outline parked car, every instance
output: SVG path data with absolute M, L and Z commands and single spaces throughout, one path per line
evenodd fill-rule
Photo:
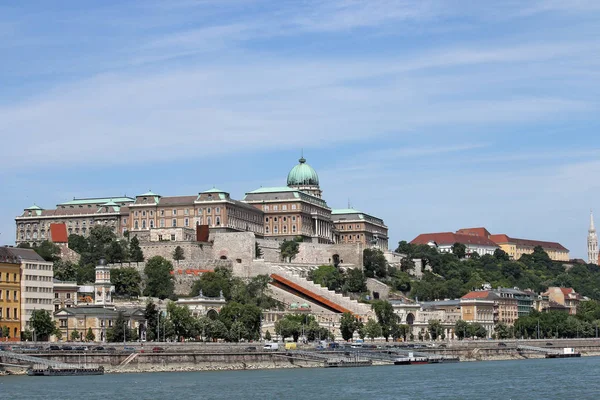
M 549 342 L 548 343 L 547 341 L 546 346 L 553 346 L 553 343 Z
M 505 347 L 507 346 L 506 343 L 500 342 L 498 343 L 498 347 Z
M 127 352 L 131 353 L 136 352 L 136 349 L 134 347 L 130 346 L 125 346 L 124 345 L 123 352 Z
M 257 351 L 257 347 L 255 346 L 249 346 L 244 349 L 244 351 L 249 352 L 255 352 Z
M 76 351 L 85 352 L 83 351 L 88 351 L 88 347 L 86 346 L 76 346 L 72 348 L 74 349 L 72 350 Z
M 114 347 L 105 347 L 105 351 L 110 352 L 115 352 L 118 350 Z
M 157 347 L 153 347 L 152 350 L 153 353 L 160 353 L 165 352 L 165 349 L 162 347 L 155 346 Z
M 102 346 L 97 346 L 93 348 L 92 351 L 97 352 L 101 352 L 105 351 L 105 348 Z
M 441 344 L 440 343 L 439 348 L 445 348 L 448 346 L 445 344 Z
M 62 351 L 72 351 L 73 349 L 73 347 L 69 345 L 63 345 L 61 348 Z
M 48 346 L 46 350 L 51 351 L 59 351 L 61 350 L 60 346 L 56 345 L 52 345 Z

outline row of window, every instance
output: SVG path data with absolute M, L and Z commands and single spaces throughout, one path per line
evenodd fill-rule
M 12 300 L 14 301 L 18 301 L 19 299 L 19 291 L 14 290 L 13 293 Z M 4 298 L 4 299 L 9 300 L 11 300 L 10 291 L 11 290 L 6 290 L 6 295 Z M 0 290 L 0 300 L 3 300 L 3 292 L 4 291 Z
M 71 299 L 71 293 L 66 293 L 66 299 Z M 60 298 L 59 297 L 59 293 L 54 293 L 55 300 L 56 299 Z M 64 295 L 63 297 L 65 297 Z
M 136 220 L 134 223 L 134 230 L 139 230 L 141 225 L 141 229 L 145 229 L 149 228 L 151 229 L 155 228 L 154 220 L 142 220 L 140 225 L 140 221 Z M 183 222 L 183 227 L 190 227 L 190 218 L 185 218 Z M 221 226 L 221 217 L 216 215 L 215 220 L 215 226 Z M 178 223 L 176 218 L 173 218 L 171 222 L 171 227 L 177 227 Z M 212 217 L 207 217 L 206 221 L 208 226 L 213 226 Z M 159 223 L 159 227 L 164 229 L 165 225 L 165 220 L 160 218 Z M 197 221 L 197 225 L 202 225 L 204 220 L 200 216 Z
M 19 280 L 19 274 L 15 273 L 13 273 L 12 276 L 12 282 L 18 282 Z M 5 282 L 10 282 L 11 274 L 7 272 L 5 275 Z M 3 275 L 1 272 L 0 274 L 0 281 L 2 281 L 2 277 Z
M 52 276 L 47 276 L 29 275 L 25 275 L 25 280 L 28 281 L 35 281 L 48 282 L 52 282 L 53 280 Z
M 142 218 L 148 215 L 151 217 L 155 216 L 153 210 L 148 211 L 144 210 L 140 211 L 137 210 L 134 212 L 134 216 L 137 217 L 141 214 Z M 215 214 L 221 214 L 221 207 L 214 207 Z M 202 215 L 204 209 L 199 207 L 196 211 L 197 215 Z M 190 215 L 190 209 L 183 209 L 183 215 Z M 206 210 L 206 214 L 212 214 L 212 208 L 207 206 Z M 178 209 L 172 209 L 172 215 L 177 217 L 178 213 Z M 165 211 L 166 210 L 162 209 L 158 211 L 160 216 L 165 216 Z
M 263 209 L 265 210 L 263 211 L 268 211 L 271 209 L 274 211 L 279 211 L 279 205 L 274 205 L 270 206 L 268 205 L 264 205 Z M 284 211 L 288 210 L 288 206 L 286 204 L 282 204 L 284 205 L 281 205 L 281 210 Z M 291 210 L 295 210 L 297 209 L 297 205 L 296 204 L 292 204 L 291 206 Z
M 52 265 L 47 265 L 31 264 L 27 263 L 26 265 L 25 263 L 25 269 L 28 270 L 45 270 L 50 271 L 53 269 Z
M 25 304 L 52 304 L 52 300 L 51 299 L 47 299 L 29 298 L 25 298 Z
M 352 229 L 352 225 L 349 224 L 349 226 L 348 224 L 346 229 L 345 226 L 346 225 L 340 225 L 339 228 L 340 230 L 344 230 L 345 229 L 350 230 Z M 360 229 L 360 225 L 358 224 L 356 224 L 355 227 L 355 229 Z
M 11 318 L 11 309 L 7 307 L 5 310 L 6 310 L 5 316 L 3 316 L 3 310 L 4 309 L 0 308 L 0 319 L 5 319 L 10 320 Z M 18 319 L 18 308 L 13 308 L 13 319 Z
M 265 217 L 265 222 L 267 222 L 268 223 L 270 219 L 274 222 L 278 222 L 278 217 Z M 288 217 L 284 216 L 285 217 L 281 217 L 281 219 L 283 222 L 287 222 Z M 294 223 L 296 220 L 296 216 L 292 216 L 291 219 Z
M 276 224 L 274 227 L 273 225 L 273 234 L 278 234 L 279 232 L 279 228 Z M 284 225 L 281 230 L 281 233 L 288 233 L 288 229 L 287 225 Z M 291 231 L 292 233 L 296 233 L 297 231 L 296 226 L 295 224 L 291 226 Z M 268 234 L 270 233 L 270 229 L 269 226 L 265 226 L 265 233 Z
M 25 291 L 26 292 L 45 293 L 51 293 L 53 292 L 53 288 L 49 287 L 42 287 L 30 286 L 26 286 Z

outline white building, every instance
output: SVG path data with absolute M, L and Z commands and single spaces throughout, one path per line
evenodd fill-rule
M 486 254 L 493 255 L 494 251 L 500 248 L 498 245 L 487 237 L 467 234 L 462 234 L 450 232 L 442 232 L 438 233 L 431 233 L 421 234 L 411 241 L 411 244 L 420 244 L 429 245 L 436 248 L 441 252 L 452 252 L 452 248 L 455 243 L 459 243 L 465 245 L 467 255 L 475 252 L 481 256 Z
M 54 293 L 53 292 L 53 263 L 46 261 L 34 251 L 30 249 L 18 248 L 8 248 L 9 252 L 20 261 L 21 279 L 21 322 L 22 330 L 29 328 L 29 322 L 34 310 L 45 310 L 52 314 Z

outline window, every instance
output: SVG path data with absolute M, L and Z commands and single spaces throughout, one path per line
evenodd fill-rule
M 146 220 L 142 220 L 142 229 L 146 229 Z
M 189 209 L 185 209 L 184 211 L 184 215 L 189 215 Z
M 57 299 L 59 298 L 59 294 L 58 293 L 54 293 L 54 298 Z
M 274 226 L 273 231 L 276 235 L 278 232 L 278 227 L 276 226 Z
M 265 233 L 269 234 L 267 233 L 269 233 L 269 228 L 267 225 L 265 228 Z
M 274 222 L 278 222 L 278 217 L 275 217 L 273 218 Z
M 197 210 L 197 214 L 198 216 L 202 215 L 202 209 L 200 208 L 198 209 Z
M 160 225 L 161 229 L 163 227 L 165 227 L 165 221 L 166 220 L 162 219 L 160 221 Z
M 269 217 L 266 217 L 265 220 L 265 222 L 268 222 L 269 221 Z
M 209 206 L 207 209 L 207 214 L 211 214 L 211 209 Z
M 172 227 L 176 227 L 177 225 L 177 219 L 173 218 L 175 219 L 172 219 Z
M 215 212 L 216 214 L 220 214 L 220 207 L 216 207 Z
M 296 216 L 292 216 L 292 221 L 296 222 L 294 221 L 296 221 Z
M 358 223 L 356 226 L 356 229 L 360 229 L 360 225 Z
M 163 216 L 164 216 L 164 210 L 160 210 L 160 215 Z
M 136 221 L 134 221 L 134 228 L 135 230 L 139 229 L 139 223 L 136 219 Z
M 274 205 L 273 208 L 274 211 L 277 211 L 278 209 L 278 205 Z
M 212 219 L 211 217 L 207 217 L 207 225 L 211 226 L 212 224 Z
M 292 232 L 295 233 L 296 231 L 296 225 L 292 225 Z
M 264 211 L 269 211 L 269 206 L 268 205 L 264 205 Z
M 220 226 L 220 216 L 216 216 L 216 226 Z
M 66 296 L 67 299 L 71 299 L 71 293 L 67 293 Z
M 184 225 L 185 227 L 189 227 L 189 218 L 185 218 L 184 221 Z
M 150 220 L 149 223 L 150 228 L 154 228 L 154 220 Z
M 197 225 L 202 225 L 203 221 L 203 219 L 201 215 L 200 217 L 198 217 L 197 221 Z
M 146 210 L 142 211 L 142 216 L 144 216 L 145 218 L 146 214 L 146 211 L 144 211 Z
M 177 215 L 177 210 L 175 209 L 173 209 L 172 212 L 173 215 Z
M 285 224 L 283 227 L 283 233 L 287 233 L 287 227 Z
M 287 220 L 287 218 L 285 217 L 283 217 L 283 222 L 286 222 Z
M 175 234 L 171 234 L 171 241 L 175 241 L 176 239 Z
M 138 211 L 135 211 L 134 214 L 135 217 L 139 216 L 138 215 Z
M 282 210 L 287 210 L 287 205 L 282 205 Z

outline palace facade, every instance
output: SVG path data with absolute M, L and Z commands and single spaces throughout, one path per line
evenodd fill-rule
M 388 229 L 383 220 L 355 209 L 332 209 L 324 200 L 317 173 L 302 157 L 288 174 L 286 187 L 263 187 L 247 192 L 242 200 L 234 200 L 228 192 L 214 188 L 193 195 L 177 196 L 163 196 L 152 191 L 133 197 L 127 197 L 75 199 L 57 205 L 55 209 L 43 209 L 36 205 L 28 208 L 16 218 L 16 243 L 39 244 L 46 239 L 53 242 L 51 224 L 62 224 L 68 233 L 86 236 L 93 225 L 105 225 L 111 227 L 120 237 L 125 231 L 146 241 L 158 241 L 201 240 L 200 231 L 217 232 L 253 232 L 257 237 L 276 240 L 288 240 L 299 238 L 308 242 L 328 244 L 335 243 L 359 243 L 388 250 Z

